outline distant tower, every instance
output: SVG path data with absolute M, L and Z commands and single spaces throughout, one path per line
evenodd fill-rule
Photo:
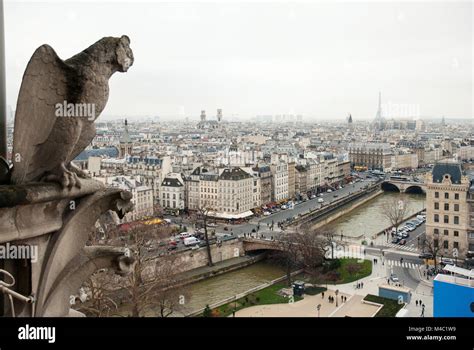
M 129 134 L 128 127 L 128 123 L 127 119 L 125 119 L 124 126 L 124 131 L 121 136 L 119 140 L 119 158 L 124 158 L 128 155 L 131 155 L 132 151 L 133 144 Z
M 217 109 L 217 121 L 220 122 L 222 121 L 222 117 L 223 117 L 222 113 L 222 109 Z
M 445 118 L 443 115 L 441 122 L 441 126 L 445 127 L 446 125 Z
M 383 129 L 385 122 L 384 124 L 384 120 L 382 112 L 381 93 L 382 92 L 379 92 L 378 107 L 375 119 L 374 120 L 374 125 L 375 129 L 379 130 Z
M 381 98 L 381 92 L 379 92 L 378 108 L 377 111 L 375 119 L 377 121 L 379 121 L 383 119 L 382 115 Z
M 205 122 L 206 120 L 206 115 L 205 110 L 202 110 L 201 113 L 200 117 L 201 121 L 201 122 Z
M 348 121 L 348 125 L 349 129 L 352 129 L 353 125 L 353 120 L 351 114 L 349 114 Z

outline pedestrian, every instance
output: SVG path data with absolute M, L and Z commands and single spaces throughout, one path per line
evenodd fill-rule
M 418 308 L 418 300 L 416 300 L 416 305 Z
M 324 299 L 324 292 L 322 292 L 322 299 Z
M 361 288 L 363 288 L 363 282 L 361 282 Z

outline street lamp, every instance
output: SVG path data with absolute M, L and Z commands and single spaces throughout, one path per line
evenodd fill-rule
M 336 307 L 338 307 L 338 298 L 339 290 L 337 290 L 335 291 L 336 301 Z

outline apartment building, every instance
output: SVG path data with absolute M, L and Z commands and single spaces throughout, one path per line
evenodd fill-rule
M 465 258 L 469 249 L 470 240 L 468 234 L 472 234 L 470 230 L 471 217 L 470 210 L 471 206 L 468 200 L 471 196 L 470 190 L 471 184 L 469 178 L 463 174 L 460 163 L 438 163 L 433 168 L 432 172 L 426 175 L 425 183 L 427 187 L 426 192 L 427 213 L 426 226 L 426 236 L 433 240 L 435 246 L 440 247 L 440 255 L 452 257 L 454 251 L 457 251 L 459 258 Z
M 272 175 L 272 201 L 278 201 L 283 200 L 288 198 L 288 163 L 280 161 L 275 164 L 272 164 L 270 167 Z
M 295 166 L 296 166 L 295 162 L 291 161 L 293 162 L 288 162 L 288 198 L 292 199 L 293 198 L 295 197 Z
M 358 142 L 349 144 L 349 157 L 352 167 L 357 166 L 363 166 L 369 169 L 377 169 L 385 171 L 389 171 L 391 167 L 391 151 L 390 144 L 386 143 L 372 142 Z
M 260 202 L 259 206 L 264 206 L 272 201 L 272 173 L 269 165 L 258 165 L 252 168 L 254 174 L 260 178 Z
M 230 217 L 238 217 L 242 214 L 247 214 L 253 207 L 253 177 L 242 169 L 238 167 L 236 168 L 225 168 L 220 174 L 218 183 L 220 198 L 220 202 L 219 213 L 230 214 Z
M 160 185 L 160 198 L 159 202 L 162 207 L 166 209 L 177 210 L 179 211 L 185 209 L 185 188 L 184 181 L 181 175 L 176 173 L 170 173 L 165 175 Z

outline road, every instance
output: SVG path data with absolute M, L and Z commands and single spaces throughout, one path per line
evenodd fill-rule
M 257 230 L 257 228 L 260 224 L 259 234 L 263 234 L 268 237 L 273 234 L 269 228 L 273 222 L 276 229 L 278 222 L 283 222 L 290 218 L 321 208 L 321 203 L 318 203 L 318 197 L 298 204 L 294 206 L 294 209 L 281 210 L 271 215 L 252 219 L 247 223 L 239 225 L 226 225 L 234 234 L 238 235 L 246 233 L 251 233 L 253 229 Z M 376 182 L 376 179 L 373 178 L 369 179 L 365 179 L 352 185 L 347 185 L 343 188 L 327 193 L 328 192 L 321 194 L 324 201 L 323 206 L 331 203 L 359 190 Z M 222 232 L 221 229 L 215 231 L 218 232 Z M 220 228 L 223 225 L 219 225 Z

